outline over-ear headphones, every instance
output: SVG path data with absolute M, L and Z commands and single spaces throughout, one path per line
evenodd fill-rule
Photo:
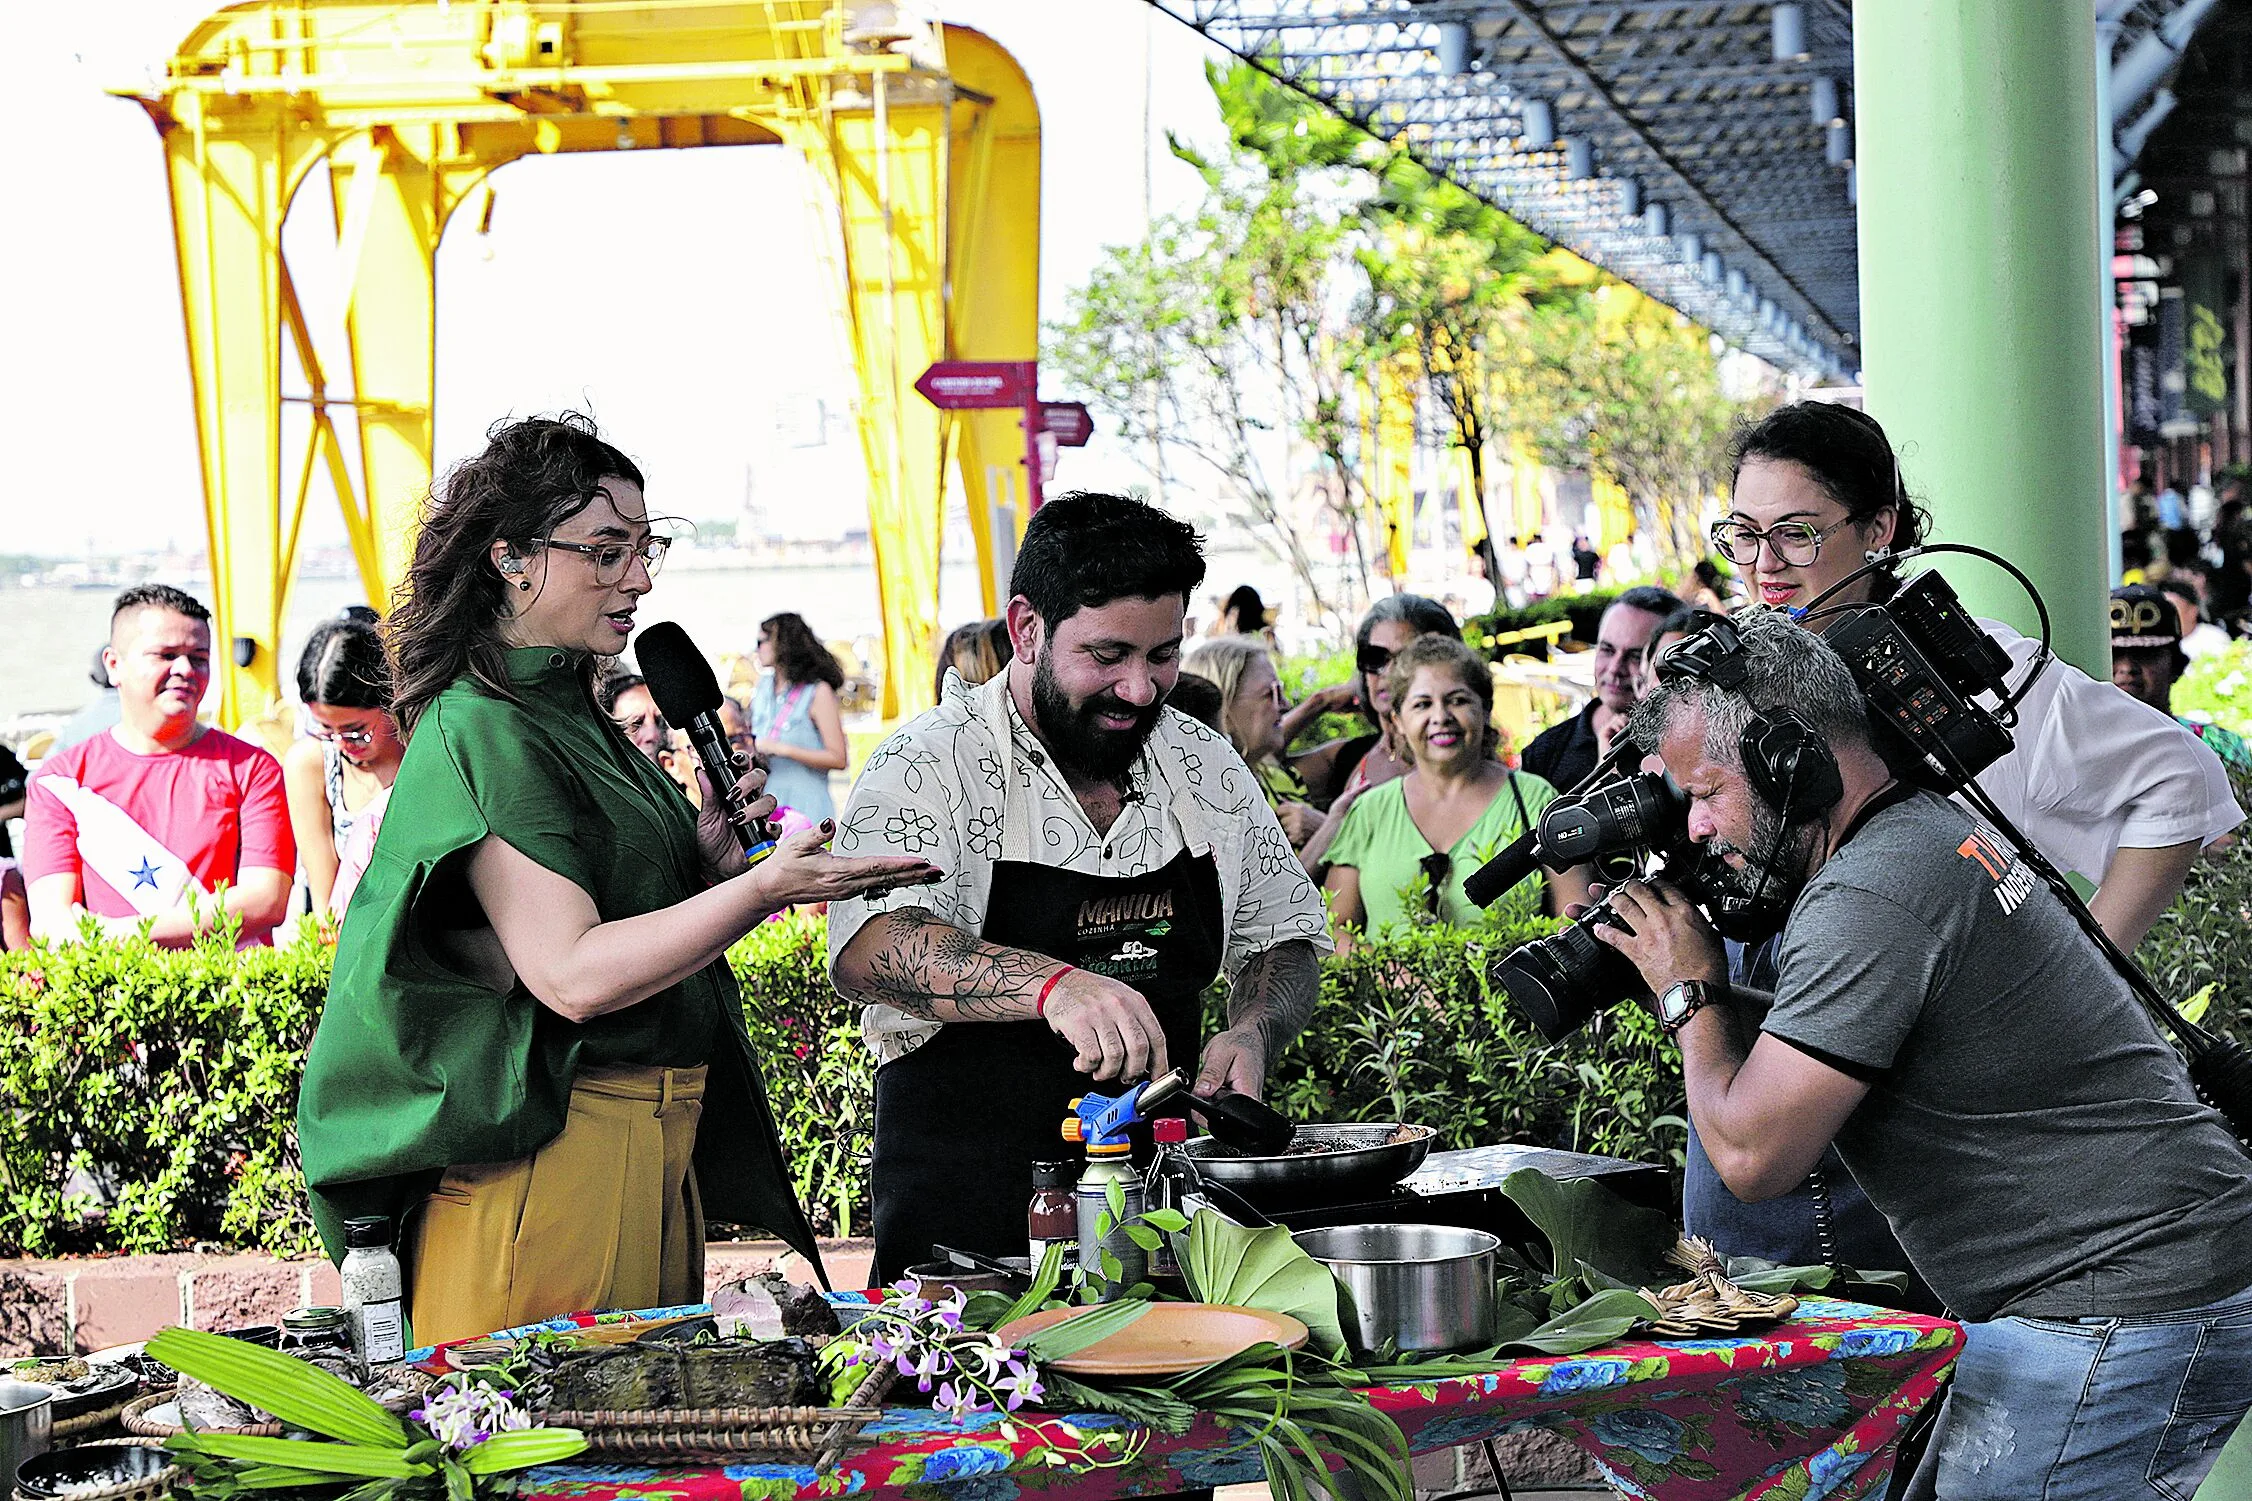
M 1747 783 L 1788 821 L 1806 820 L 1828 811 L 1843 798 L 1842 776 L 1833 751 L 1814 727 L 1795 711 L 1784 707 L 1762 710 L 1756 710 L 1739 738 L 1739 752 Z M 1696 623 L 1691 634 L 1665 650 L 1655 666 L 1661 682 L 1693 680 L 1740 692 L 1750 668 L 1740 634 L 1726 618 L 1709 614 Z

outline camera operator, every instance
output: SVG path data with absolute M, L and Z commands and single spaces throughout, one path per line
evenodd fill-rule
M 2199 851 L 2242 821 L 2221 762 L 2187 730 L 2066 663 L 2049 665 L 2018 708 L 2017 748 L 1980 775 L 1981 786 L 2057 867 L 2096 887 L 2088 905 L 2119 947 L 2130 952 L 2176 895 Z M 1757 602 L 1797 612 L 1862 566 L 1867 550 L 1908 548 L 1924 541 L 1930 520 L 1904 489 L 1892 445 L 1874 419 L 1841 404 L 1802 402 L 1777 408 L 1737 441 L 1730 513 L 1711 528 L 1715 549 L 1750 578 Z M 1810 626 L 1828 629 L 1831 605 L 1886 600 L 1899 582 L 1890 570 L 1870 574 L 1834 595 Z M 2006 649 L 2019 682 L 2038 645 L 1997 621 L 1978 623 Z
M 2116 943 L 2129 952 L 2174 898 L 2198 853 L 2242 821 L 2220 761 L 2189 730 L 2064 662 L 2052 662 L 2018 707 L 2017 747 L 1980 775 L 1983 790 L 2056 866 L 2091 886 L 2090 908 Z M 1868 550 L 1919 546 L 1930 519 L 1907 493 L 1890 440 L 1873 418 L 1841 404 L 1802 401 L 1778 408 L 1736 440 L 1730 513 L 1712 528 L 1713 546 L 1748 579 L 1758 603 L 1797 612 L 1862 567 Z M 1689 1229 L 1729 1252 L 1791 1263 L 1822 1261 L 1870 1267 L 1898 1266 L 1884 1226 L 1833 1156 L 1818 1164 L 1802 1191 L 1753 1209 L 1735 1200 L 1718 1179 L 1693 1129 L 1685 1168 L 1684 1215 Z M 1900 585 L 1888 568 L 1845 585 L 1808 624 L 1821 630 L 1835 621 L 1829 605 L 1886 601 Z M 2013 683 L 2023 680 L 2038 644 L 1993 620 L 1979 621 L 2011 657 Z M 1773 984 L 1773 951 L 1745 949 L 1736 978 L 1755 987 Z
M 1756 1201 L 1793 1190 L 1833 1141 L 1929 1283 L 1969 1328 L 1920 1482 L 1951 1498 L 2191 1494 L 2252 1399 L 2252 1168 L 2220 1116 L 2196 1100 L 2182 1062 L 2058 900 L 2013 851 L 1956 803 L 1897 783 L 1869 740 L 1863 697 L 1843 661 L 1819 637 L 1770 612 L 1738 616 L 1744 678 L 1726 689 L 1679 647 L 1629 725 L 1639 747 L 1657 753 L 1688 799 L 1688 836 L 1722 858 L 1740 889 L 1788 906 L 1773 1000 L 1729 989 L 1721 944 L 1701 914 L 1665 882 L 1627 882 L 1610 899 L 1620 922 L 1594 934 L 1633 961 L 1682 1047 L 1690 1113 L 1712 1162 L 1735 1195 Z

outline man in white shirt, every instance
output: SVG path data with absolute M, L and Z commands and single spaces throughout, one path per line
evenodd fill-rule
M 1072 1097 L 1178 1067 L 1195 1069 L 1200 1088 L 1260 1092 L 1268 1063 L 1303 1026 L 1318 991 L 1317 954 L 1329 948 L 1322 905 L 1246 766 L 1221 736 L 1163 705 L 1177 672 L 1186 605 L 1205 573 L 1195 531 L 1148 505 L 1122 497 L 1076 493 L 1049 503 L 1030 522 L 1014 567 L 1007 618 L 1014 655 L 1003 673 L 975 690 L 950 677 L 944 702 L 905 726 L 870 757 L 837 829 L 840 852 L 917 854 L 948 871 L 944 883 L 831 906 L 830 973 L 840 993 L 865 1003 L 862 1029 L 878 1059 L 872 1175 L 879 1276 L 895 1277 L 938 1244 L 995 1255 L 1022 1254 L 1033 1162 L 1062 1156 L 1061 1124 Z M 1232 980 L 1227 1029 L 1202 1039 L 1200 995 L 1224 971 Z

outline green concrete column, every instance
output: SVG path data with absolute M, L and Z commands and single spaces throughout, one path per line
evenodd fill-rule
M 1931 504 L 1938 540 L 1977 543 L 2012 559 L 2032 577 L 2048 603 L 2061 656 L 2106 679 L 2108 555 L 2101 371 L 2103 341 L 2094 287 L 2099 226 L 2094 23 L 2089 0 L 1864 0 L 1854 6 L 1861 309 L 1868 408 L 1903 452 L 1907 482 Z M 1945 556 L 1937 561 L 1974 611 L 2034 631 L 2033 612 L 2016 586 L 1990 564 Z

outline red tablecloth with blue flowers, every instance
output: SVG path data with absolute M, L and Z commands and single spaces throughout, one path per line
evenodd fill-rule
M 1569 1357 L 1523 1359 L 1496 1373 L 1370 1391 L 1371 1402 L 1394 1416 L 1416 1453 L 1432 1452 L 1532 1428 L 1557 1433 L 1589 1453 L 1621 1494 L 1658 1501 L 1807 1501 L 1880 1495 L 1892 1468 L 1896 1441 L 1917 1411 L 1936 1398 L 1958 1352 L 1962 1331 L 1954 1323 L 1839 1301 L 1807 1298 L 1793 1319 L 1759 1336 L 1728 1339 L 1636 1341 Z M 757 1464 L 691 1467 L 571 1464 L 531 1471 L 522 1493 L 555 1501 L 806 1501 L 843 1496 L 926 1501 L 1093 1501 L 1260 1480 L 1264 1473 L 1255 1451 L 1209 1420 L 1177 1438 L 1155 1433 L 1129 1465 L 1090 1471 L 1042 1463 L 1031 1429 L 1046 1427 L 1059 1439 L 1133 1425 L 1104 1414 L 984 1415 L 953 1419 L 924 1408 L 890 1408 L 864 1431 L 869 1443 L 824 1475 L 804 1466 Z

